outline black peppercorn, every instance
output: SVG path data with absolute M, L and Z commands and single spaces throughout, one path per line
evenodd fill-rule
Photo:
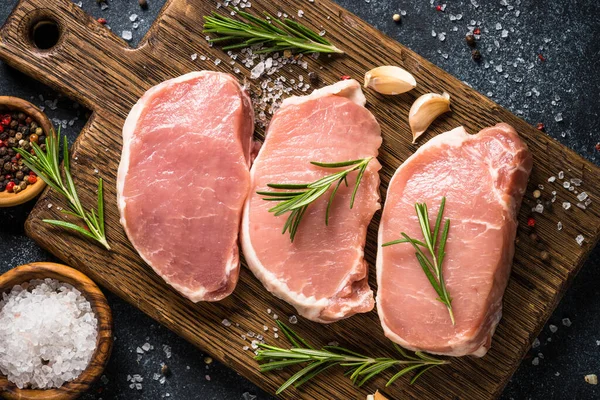
M 147 9 L 148 7 L 148 5 L 147 0 L 138 0 L 138 2 L 139 6 L 143 9 Z
M 529 236 L 531 240 L 531 241 L 536 242 L 538 239 L 538 235 L 535 233 L 531 233 Z
M 9 148 L 7 152 L 8 158 L 7 156 L 7 160 L 8 160 L 16 154 L 16 151 L 14 149 L 10 148 Z
M 40 147 L 42 151 L 46 151 L 46 144 L 41 144 Z
M 473 50 L 471 54 L 472 54 L 472 59 L 476 61 L 482 60 L 481 59 L 481 54 L 479 50 Z
M 15 119 L 18 119 L 20 121 L 25 121 L 26 117 L 26 116 L 23 112 L 17 114 L 17 118 Z
M 3 156 L 7 154 L 7 148 L 5 147 L 1 147 L 0 150 L 0 156 Z
M 308 77 L 312 85 L 316 85 L 319 83 L 320 79 L 319 75 L 317 73 L 313 72 L 309 72 L 308 75 Z
M 6 186 L 6 182 L 0 182 L 0 192 L 3 192 L 5 190 Z
M 24 174 L 28 174 L 30 173 L 30 169 L 26 166 L 23 166 L 21 170 Z
M 17 144 L 17 140 L 16 142 L 15 138 L 10 138 L 6 141 L 8 142 L 8 147 L 11 148 L 16 146 Z
M 547 212 L 552 212 L 553 208 L 553 204 L 550 200 L 544 202 L 544 207 Z
M 9 130 L 9 135 L 10 137 L 14 137 L 15 136 L 17 132 L 14 130 Z
M 26 136 L 30 134 L 30 128 L 26 126 L 25 126 L 23 130 L 22 131 L 23 135 L 25 135 Z
M 40 145 L 45 143 L 46 136 L 42 135 L 39 135 L 38 138 L 38 144 L 40 144 Z
M 8 132 L 4 131 L 6 132 L 0 133 L 0 140 L 4 141 L 4 140 L 8 139 L 9 135 Z
M 550 257 L 549 253 L 546 251 L 541 251 L 540 256 L 542 260 L 547 261 Z
M 476 45 L 476 41 L 474 35 L 471 34 L 467 34 L 465 38 L 466 42 L 470 47 L 474 47 Z
M 0 174 L 0 182 L 2 182 L 6 179 L 4 175 L 2 174 Z
M 19 125 L 17 120 L 12 120 L 9 125 L 11 129 L 14 129 L 18 127 L 18 125 Z
M 23 180 L 24 176 L 24 173 L 22 171 L 18 171 L 17 173 L 16 171 L 15 178 L 19 180 Z
M 3 166 L 3 170 L 7 172 L 10 172 L 12 168 L 12 164 L 10 162 L 6 162 Z

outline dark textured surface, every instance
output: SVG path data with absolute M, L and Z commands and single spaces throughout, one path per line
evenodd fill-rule
M 595 128 L 598 118 L 600 78 L 596 75 L 600 46 L 594 37 L 600 34 L 597 4 L 591 1 L 569 2 L 509 1 L 510 7 L 482 0 L 477 8 L 469 1 L 449 5 L 442 13 L 429 4 L 403 6 L 406 13 L 399 25 L 391 21 L 391 15 L 399 11 L 396 2 L 380 0 L 337 0 L 340 4 L 533 124 L 544 122 L 550 135 L 594 162 L 600 163 L 600 153 L 593 147 L 600 139 Z M 115 319 L 115 348 L 106 375 L 108 383 L 100 383 L 85 398 L 156 399 L 170 394 L 171 398 L 238 399 L 246 392 L 258 394 L 260 398 L 270 398 L 234 372 L 214 363 L 206 366 L 203 354 L 132 307 L 109 295 Z M 550 320 L 559 330 L 554 334 L 547 326 L 540 338 L 541 344 L 522 365 L 504 393 L 504 399 L 580 398 L 585 399 L 600 396 L 600 390 L 585 383 L 582 376 L 589 373 L 600 374 L 600 332 L 600 273 L 598 269 L 600 252 L 597 248 Z M 52 259 L 23 235 L 23 223 L 31 204 L 8 210 L 0 210 L 0 272 L 27 262 Z M 133 31 L 133 46 L 149 27 L 163 2 L 158 0 L 149 0 L 150 8 L 146 11 L 140 10 L 135 0 L 115 1 L 105 10 L 101 10 L 94 0 L 83 0 L 83 8 L 94 16 L 106 18 L 110 26 L 120 35 L 123 30 Z M 38 96 L 54 101 L 58 95 L 2 64 L 0 71 L 0 94 L 17 96 L 27 99 L 34 97 L 34 103 L 44 105 Z M 49 117 L 67 121 L 66 133 L 73 139 L 86 121 L 85 110 L 77 108 L 67 99 L 60 99 L 56 107 L 45 105 Z M 482 37 L 478 45 L 483 55 L 481 63 L 476 65 L 470 58 L 470 50 L 464 43 L 464 35 L 472 19 L 482 28 Z M 161 362 L 167 363 L 173 372 L 164 385 L 152 380 L 153 373 L 159 372 Z M 142 391 L 130 389 L 127 375 L 143 375 Z M 2 0 L 0 23 L 5 20 L 16 0 Z M 137 360 L 136 348 L 147 342 L 156 347 Z M 138 14 L 139 29 L 133 29 L 129 15 Z M 167 359 L 162 347 L 164 343 L 172 347 L 172 357 Z M 562 318 L 570 318 L 572 324 L 569 328 L 562 324 Z M 532 365 L 533 357 L 538 357 L 539 365 Z M 560 112 L 564 121 L 554 121 Z M 537 54 L 542 54 L 546 61 L 540 61 Z M 297 10 L 285 10 L 294 15 Z M 504 29 L 508 36 L 502 39 Z

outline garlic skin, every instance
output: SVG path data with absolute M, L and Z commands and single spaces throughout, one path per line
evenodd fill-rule
M 380 66 L 365 73 L 364 88 L 370 88 L 382 94 L 389 95 L 395 95 L 404 93 L 414 89 L 417 85 L 416 81 L 412 74 L 401 68 L 396 66 Z
M 434 120 L 442 114 L 450 111 L 450 95 L 445 92 L 443 94 L 431 93 L 425 94 L 419 97 L 413 104 L 409 112 L 409 123 L 413 136 L 413 144 L 423 134 Z

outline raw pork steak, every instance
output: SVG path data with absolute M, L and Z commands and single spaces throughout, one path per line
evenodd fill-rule
M 405 348 L 455 356 L 470 355 L 483 356 L 490 347 L 493 334 L 502 314 L 502 297 L 509 278 L 513 256 L 518 212 L 532 166 L 532 155 L 512 127 L 506 124 L 499 124 L 471 136 L 461 127 L 435 137 L 423 146 L 398 169 L 390 182 L 379 231 L 379 245 L 400 238 L 401 231 L 417 239 L 423 238 L 413 205 L 417 202 L 424 202 L 428 205 L 430 219 L 434 222 L 442 197 L 446 195 L 445 216 L 451 220 L 443 266 L 445 279 L 456 319 L 456 326 L 452 325 L 446 306 L 436 300 L 437 296 L 417 261 L 414 249 L 408 243 L 379 248 L 377 263 L 378 287 L 377 301 L 379 314 L 386 336 Z
M 121 222 L 129 239 L 142 258 L 168 283 L 192 301 L 217 301 L 229 295 L 235 287 L 239 272 L 238 235 L 243 205 L 249 190 L 250 179 L 249 172 L 251 143 L 253 132 L 253 113 L 250 99 L 234 78 L 227 74 L 208 71 L 190 73 L 164 82 L 148 90 L 132 109 L 123 127 L 123 147 L 117 182 L 118 203 L 121 214 Z
M 311 165 L 310 161 L 337 162 L 377 156 L 382 140 L 378 123 L 370 112 L 364 107 L 366 100 L 357 81 L 348 80 L 314 91 L 311 95 L 286 99 L 271 121 L 264 143 L 251 169 L 251 193 L 245 205 L 241 237 L 244 254 L 249 267 L 269 291 L 296 307 L 300 315 L 317 322 L 329 323 L 362 312 L 369 312 L 373 307 L 373 295 L 367 280 L 368 266 L 364 259 L 364 248 L 367 228 L 375 211 L 379 209 L 379 163 L 375 158 L 370 162 L 360 185 L 353 210 L 349 208 L 351 192 L 356 178 L 356 172 L 349 174 L 349 187 L 341 186 L 333 203 L 328 226 L 325 225 L 325 210 L 330 193 L 326 193 L 308 207 L 292 244 L 288 233 L 282 235 L 282 228 L 288 215 L 276 216 L 268 211 L 275 203 L 265 201 L 255 192 L 268 190 L 267 183 L 304 183 L 311 182 L 338 171 L 334 169 L 324 169 Z

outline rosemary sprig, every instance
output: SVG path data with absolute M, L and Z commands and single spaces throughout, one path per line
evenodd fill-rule
M 66 136 L 62 136 L 63 142 L 64 179 L 59 168 L 59 148 L 61 140 L 60 127 L 55 137 L 51 134 L 46 136 L 46 152 L 43 151 L 37 143 L 31 142 L 35 155 L 19 148 L 15 149 L 22 157 L 25 165 L 34 172 L 47 184 L 67 199 L 71 210 L 62 210 L 63 213 L 79 218 L 87 225 L 87 229 L 66 221 L 44 219 L 43 222 L 79 232 L 81 234 L 97 241 L 110 251 L 106 238 L 104 220 L 103 180 L 99 178 L 98 185 L 97 210 L 85 211 L 81 203 L 71 175 L 67 140 Z
M 288 190 L 294 191 L 258 191 L 257 194 L 264 196 L 263 200 L 281 202 L 276 206 L 268 210 L 278 216 L 286 213 L 290 213 L 286 222 L 283 228 L 283 234 L 289 231 L 291 241 L 293 242 L 299 225 L 304 214 L 309 205 L 320 197 L 329 190 L 334 183 L 337 182 L 329 198 L 325 216 L 325 224 L 328 225 L 330 211 L 333 200 L 341 184 L 344 183 L 348 186 L 347 177 L 351 172 L 358 170 L 357 176 L 353 192 L 351 197 L 350 208 L 351 210 L 354 204 L 357 191 L 368 164 L 373 157 L 336 163 L 331 163 L 311 162 L 312 165 L 318 166 L 324 168 L 333 168 L 350 167 L 350 168 L 322 178 L 311 183 L 305 184 L 277 184 L 269 183 L 267 186 L 273 189 Z
M 447 241 L 450 224 L 449 219 L 446 219 L 440 236 L 440 229 L 442 222 L 446 198 L 443 196 L 438 213 L 433 232 L 431 230 L 427 206 L 425 203 L 416 203 L 415 207 L 420 226 L 424 237 L 424 241 L 420 241 L 409 237 L 406 233 L 402 232 L 403 239 L 388 242 L 383 244 L 384 247 L 401 243 L 410 243 L 416 251 L 416 256 L 420 265 L 435 291 L 439 295 L 438 300 L 444 304 L 447 308 L 453 325 L 455 325 L 455 319 L 451 304 L 452 300 L 447 290 L 443 275 L 443 268 L 442 266 L 445 255 L 445 246 Z M 429 252 L 431 259 L 428 258 L 421 249 L 422 246 Z
M 337 366 L 346 367 L 346 374 L 354 384 L 360 387 L 370 379 L 393 367 L 402 366 L 401 370 L 396 373 L 387 381 L 386 388 L 402 376 L 412 371 L 417 372 L 410 381 L 411 385 L 424 373 L 431 368 L 450 363 L 447 361 L 436 359 L 422 352 L 415 352 L 413 357 L 394 343 L 395 348 L 404 359 L 384 358 L 374 358 L 337 346 L 325 346 L 319 350 L 315 348 L 286 325 L 280 321 L 276 321 L 280 330 L 291 343 L 293 347 L 289 349 L 258 343 L 259 349 L 255 358 L 258 361 L 268 361 L 260 365 L 260 371 L 264 373 L 273 370 L 296 365 L 305 365 L 302 369 L 293 375 L 278 389 L 277 395 L 291 386 L 299 387 L 331 367 Z
M 222 50 L 230 50 L 254 46 L 265 46 L 255 53 L 268 53 L 287 50 L 294 50 L 300 53 L 344 53 L 317 33 L 297 22 L 286 18 L 283 22 L 265 12 L 265 18 L 260 18 L 235 8 L 235 12 L 246 21 L 233 19 L 214 12 L 209 16 L 204 16 L 204 33 L 214 33 L 218 37 L 210 39 L 210 43 L 219 43 L 223 42 L 232 43 L 224 46 Z

